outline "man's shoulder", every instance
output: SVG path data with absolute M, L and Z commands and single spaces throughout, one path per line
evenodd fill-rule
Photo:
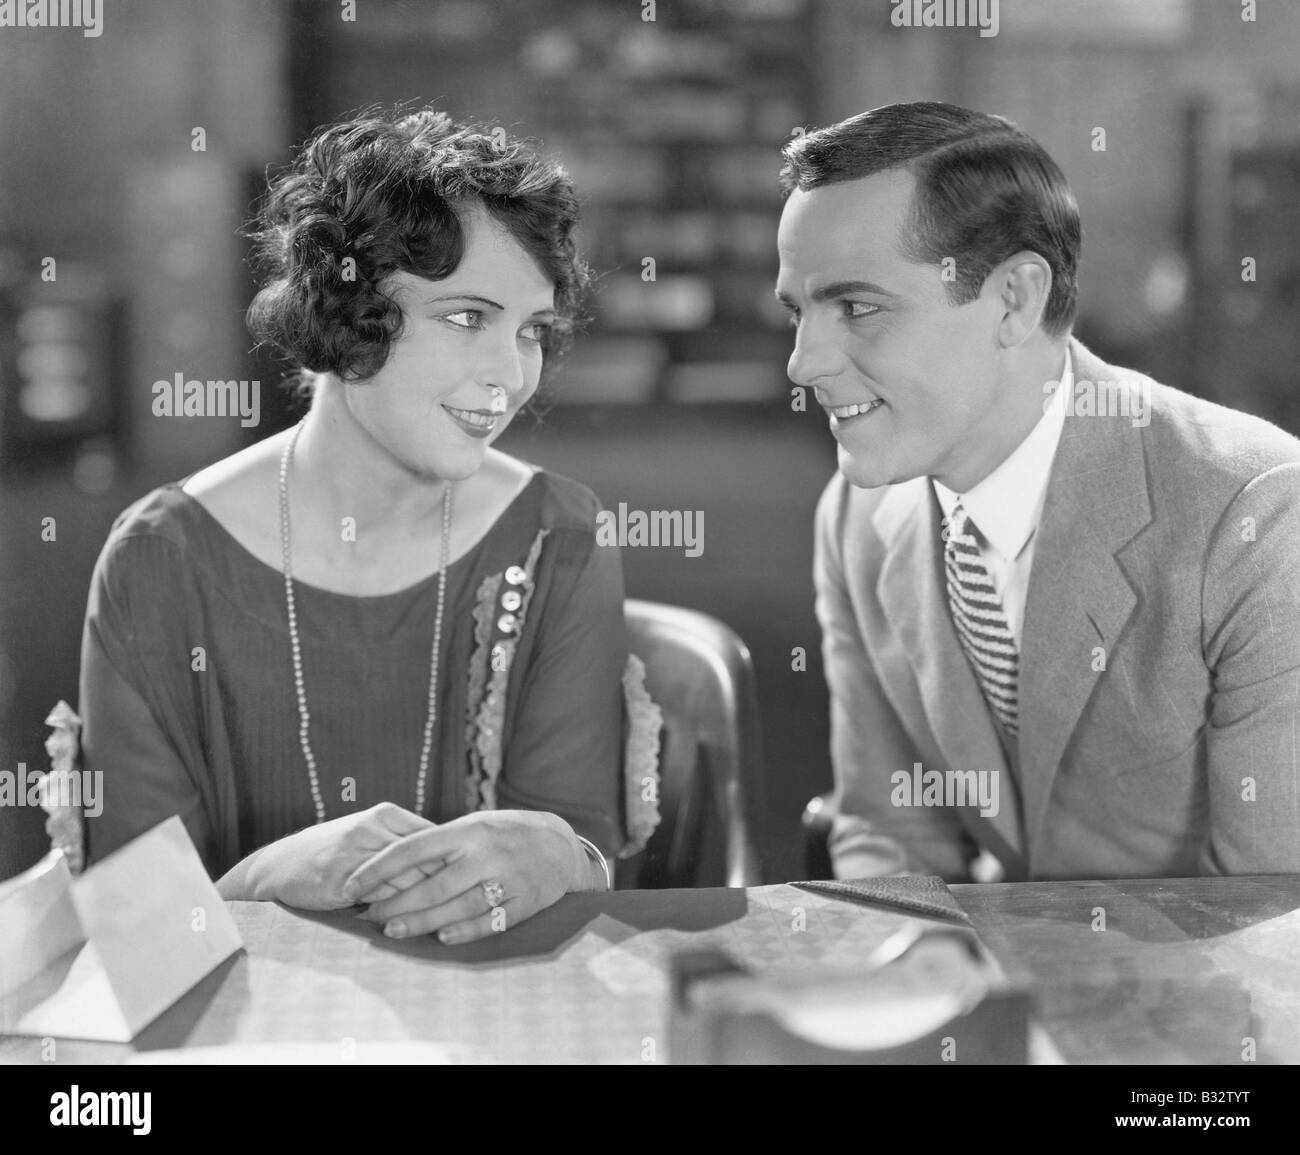
M 1300 462 L 1300 439 L 1259 417 L 1194 396 L 1173 387 L 1153 382 L 1151 396 L 1150 448 L 1152 463 L 1157 471 L 1169 471 L 1171 481 L 1214 478 L 1239 487 L 1274 468 Z
M 1142 421 L 1130 417 L 1118 419 L 1120 426 L 1142 425 L 1151 482 L 1155 487 L 1186 494 L 1189 486 L 1202 493 L 1222 490 L 1230 497 L 1255 478 L 1275 468 L 1300 462 L 1300 440 L 1264 419 L 1190 394 L 1135 370 L 1105 364 L 1077 343 L 1073 344 L 1077 369 L 1076 381 L 1096 376 L 1099 392 L 1103 382 L 1122 380 L 1131 392 L 1130 405 L 1142 404 Z

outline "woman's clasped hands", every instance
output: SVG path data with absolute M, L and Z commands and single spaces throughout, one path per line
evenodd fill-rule
M 431 825 L 396 839 L 353 872 L 343 888 L 347 900 L 370 904 L 362 917 L 382 926 L 386 935 L 396 938 L 435 933 L 443 943 L 464 943 L 503 931 L 556 902 L 564 893 L 588 887 L 588 858 L 568 822 L 550 813 L 518 810 L 475 812 L 439 826 Z
M 502 810 L 476 812 L 439 825 L 388 801 L 362 811 L 305 828 L 262 848 L 229 873 L 217 885 L 223 898 L 277 901 L 302 909 L 334 910 L 362 903 L 369 908 L 359 916 L 382 926 L 386 935 L 397 938 L 436 933 L 444 943 L 464 943 L 505 930 L 549 906 L 569 891 L 593 887 L 591 863 L 570 825 L 557 815 L 540 811 Z

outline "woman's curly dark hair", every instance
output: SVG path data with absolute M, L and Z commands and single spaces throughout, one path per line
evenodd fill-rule
M 477 200 L 505 228 L 555 283 L 556 320 L 542 341 L 548 360 L 567 346 L 582 316 L 591 276 L 575 245 L 579 208 L 572 184 L 562 168 L 541 158 L 527 143 L 507 137 L 503 130 L 453 122 L 445 113 L 426 107 L 414 110 L 370 111 L 320 130 L 302 146 L 289 166 L 273 179 L 247 235 L 253 238 L 259 289 L 247 312 L 248 328 L 259 343 L 274 347 L 302 370 L 334 373 L 347 382 L 369 379 L 383 366 L 402 327 L 402 308 L 379 287 L 384 278 L 397 270 L 434 281 L 450 276 L 464 257 L 465 233 L 457 209 Z

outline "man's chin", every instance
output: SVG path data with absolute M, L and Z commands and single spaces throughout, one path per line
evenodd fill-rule
M 909 474 L 897 475 L 900 471 L 897 463 L 878 457 L 868 460 L 852 455 L 841 445 L 838 450 L 838 469 L 848 482 L 856 487 L 869 489 L 888 485 L 910 478 Z

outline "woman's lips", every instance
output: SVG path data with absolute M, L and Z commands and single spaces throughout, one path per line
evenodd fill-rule
M 496 426 L 499 415 L 485 410 L 472 410 L 460 409 L 444 404 L 443 409 L 466 434 L 477 439 L 484 439 L 491 435 Z

